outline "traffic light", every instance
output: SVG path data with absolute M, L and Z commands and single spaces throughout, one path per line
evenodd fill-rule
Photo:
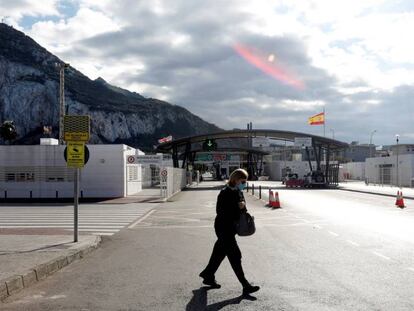
M 17 133 L 16 128 L 13 121 L 6 121 L 1 125 L 0 130 L 0 137 L 6 141 L 11 141 L 17 138 Z
M 215 140 L 211 139 L 208 139 L 203 142 L 203 150 L 206 151 L 213 151 L 217 149 L 217 142 L 216 144 Z

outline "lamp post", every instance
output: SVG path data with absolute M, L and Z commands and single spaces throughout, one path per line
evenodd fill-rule
M 59 144 L 64 144 L 63 130 L 64 124 L 63 126 L 65 111 L 65 100 L 64 95 L 65 69 L 70 67 L 68 63 L 55 63 L 56 67 L 58 67 L 60 72 L 59 95 L 59 103 L 60 107 L 59 118 Z
M 373 130 L 370 135 L 370 138 L 369 149 L 370 147 L 369 151 L 370 159 L 372 156 L 372 146 L 371 148 L 373 136 L 377 131 L 378 130 Z
M 397 150 L 396 157 L 396 182 L 398 187 L 400 186 L 399 179 L 399 134 L 397 134 L 395 135 L 396 139 L 397 147 L 396 145 Z

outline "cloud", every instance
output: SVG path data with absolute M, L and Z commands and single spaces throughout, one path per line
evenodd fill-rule
M 408 0 L 397 2 L 382 0 L 338 1 L 324 0 L 270 1 L 230 0 L 226 1 L 150 0 L 145 1 L 75 0 L 79 11 L 68 17 L 55 1 L 41 2 L 47 7 L 43 13 L 38 9 L 39 3 L 19 0 L 14 7 L 16 19 L 29 14 L 42 14 L 57 15 L 57 19 L 44 19 L 34 23 L 29 32 L 34 39 L 93 79 L 101 76 L 110 83 L 135 91 L 147 96 L 163 99 L 183 106 L 207 120 L 227 129 L 242 127 L 251 120 L 257 127 L 275 128 L 322 134 L 322 127 L 309 126 L 306 121 L 309 116 L 319 112 L 325 106 L 327 113 L 327 128 L 333 128 L 337 139 L 368 141 L 371 130 L 378 129 L 376 138 L 390 143 L 394 132 L 406 133 L 409 138 L 414 129 L 409 120 L 413 112 L 408 97 L 413 95 L 414 73 L 414 45 L 410 39 L 414 21 Z M 243 59 L 233 48 L 237 43 L 263 52 L 263 61 L 269 60 L 268 56 L 273 55 L 272 62 L 290 70 L 307 87 L 298 89 L 274 79 Z
M 7 0 L 0 0 L 0 17 L 5 21 L 10 24 L 14 26 L 18 26 L 21 19 L 25 16 L 59 16 L 58 4 L 58 0 L 44 0 L 40 1 L 22 0 L 15 0 L 11 1 Z

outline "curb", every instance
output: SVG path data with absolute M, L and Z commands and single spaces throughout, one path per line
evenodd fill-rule
M 350 189 L 342 188 L 338 188 L 338 190 L 353 192 L 362 193 L 370 194 L 374 195 L 378 195 L 382 196 L 391 197 L 395 198 L 396 196 L 397 195 L 383 193 L 367 191 L 362 190 Z M 404 195 L 404 199 L 407 199 L 414 200 L 414 197 Z
M 96 236 L 95 240 L 93 244 L 71 252 L 67 255 L 57 257 L 45 263 L 38 265 L 23 273 L 12 276 L 6 279 L 0 280 L 0 302 L 17 292 L 23 289 L 31 286 L 53 274 L 68 265 L 75 261 L 83 258 L 94 250 L 98 248 L 102 240 L 100 236 Z

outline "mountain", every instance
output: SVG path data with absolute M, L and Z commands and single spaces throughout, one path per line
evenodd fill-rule
M 182 107 L 152 98 L 146 98 L 139 94 L 111 85 L 101 78 L 92 80 L 70 66 L 65 71 L 65 99 L 66 113 L 70 114 L 91 115 L 91 138 L 89 143 L 124 143 L 145 150 L 151 150 L 159 138 L 171 135 L 176 138 L 220 131 L 218 127 L 203 120 Z M 59 121 L 59 71 L 58 66 L 64 62 L 49 52 L 23 33 L 5 24 L 0 23 L 0 121 L 13 120 L 17 128 L 19 136 L 17 144 L 38 144 L 43 132 L 43 126 L 52 126 L 52 136 L 58 137 Z

